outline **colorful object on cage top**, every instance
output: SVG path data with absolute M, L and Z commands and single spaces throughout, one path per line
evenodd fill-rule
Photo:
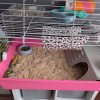
M 55 9 L 51 10 L 51 15 L 54 17 L 56 17 L 60 19 L 58 20 L 64 23 L 69 24 L 75 20 L 76 18 L 77 17 L 73 15 L 75 14 L 70 12 L 65 11 L 67 12 L 62 11 L 59 9 Z
M 96 6 L 96 4 L 95 0 L 76 0 L 74 3 L 74 8 L 73 9 L 77 11 L 84 11 L 88 13 L 93 14 L 95 10 Z
M 96 4 L 95 0 L 75 0 L 77 1 L 71 0 L 66 0 L 66 8 L 70 10 L 83 11 L 87 12 L 88 13 L 93 14 L 95 10 L 96 6 Z
M 75 12 L 75 16 L 82 19 L 86 18 L 90 15 L 84 11 L 78 11 L 72 10 L 68 10 L 64 7 L 62 7 L 59 9 L 61 12 L 65 12 L 69 13 L 67 12 L 72 13 L 74 14 Z M 64 14 L 65 14 L 66 13 L 64 13 Z

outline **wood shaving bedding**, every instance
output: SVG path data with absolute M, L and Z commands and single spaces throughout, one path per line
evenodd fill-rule
M 65 56 L 64 51 L 60 50 L 47 50 L 40 47 L 33 47 L 33 51 L 32 55 L 23 56 L 18 54 L 19 55 L 18 59 L 18 63 L 16 64 L 17 65 L 11 68 L 12 72 L 13 73 L 8 74 L 8 77 L 13 78 L 24 78 L 33 79 L 50 80 L 75 80 L 79 78 L 80 78 L 82 71 L 80 67 L 79 66 L 73 67 L 69 67 L 67 64 Z

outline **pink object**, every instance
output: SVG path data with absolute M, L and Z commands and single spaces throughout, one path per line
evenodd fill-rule
M 91 13 L 93 12 L 88 8 L 91 8 L 91 3 L 89 3 L 91 2 L 87 3 L 87 0 L 84 0 L 83 4 L 84 6 L 84 10 Z
M 73 81 L 67 80 L 61 80 L 63 81 L 57 80 L 39 80 L 27 79 L 7 78 L 3 78 L 3 76 L 6 70 L 8 69 L 10 62 L 14 56 L 15 51 L 16 53 L 16 47 L 20 44 L 16 43 L 12 43 L 12 44 L 9 49 L 8 52 L 8 56 L 7 60 L 0 63 L 0 86 L 4 88 L 5 89 L 27 89 L 42 90 L 81 90 L 85 91 L 83 90 L 88 91 L 100 91 L 100 82 L 98 81 L 78 81 L 80 80 L 76 81 L 72 80 Z M 36 46 L 40 46 L 42 45 L 38 45 L 34 44 Z M 38 42 L 41 42 L 41 40 L 38 40 Z

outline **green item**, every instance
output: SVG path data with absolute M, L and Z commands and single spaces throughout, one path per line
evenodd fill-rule
M 65 6 L 62 6 L 62 8 L 61 6 L 59 10 L 63 12 L 65 11 Z
M 67 9 L 63 6 L 64 7 L 60 7 L 60 11 L 62 12 L 66 12 L 75 13 L 76 17 L 83 19 L 88 17 L 90 15 L 84 11 L 80 11 L 70 10 L 65 10 Z
M 78 11 L 80 12 L 76 12 L 76 16 L 82 19 L 86 18 L 90 15 L 84 11 Z
M 9 75 L 10 74 L 14 73 L 12 72 L 14 71 L 10 68 L 5 72 L 4 76 L 6 79 Z
M 70 10 L 67 12 L 75 13 L 76 15 L 76 17 L 78 17 L 82 19 L 86 18 L 90 15 L 84 11 L 78 11 Z

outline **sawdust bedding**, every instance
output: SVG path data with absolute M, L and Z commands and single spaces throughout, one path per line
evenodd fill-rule
M 11 72 L 12 73 L 9 73 L 7 77 L 14 78 L 18 78 L 33 79 L 50 80 L 74 80 L 79 79 L 82 72 L 83 71 L 81 71 L 79 66 L 69 67 L 67 64 L 66 59 L 64 53 L 64 51 L 60 50 L 47 50 L 40 47 L 33 47 L 33 51 L 32 55 L 23 56 L 18 54 L 17 53 L 18 58 L 17 63 L 14 67 L 10 68 Z

